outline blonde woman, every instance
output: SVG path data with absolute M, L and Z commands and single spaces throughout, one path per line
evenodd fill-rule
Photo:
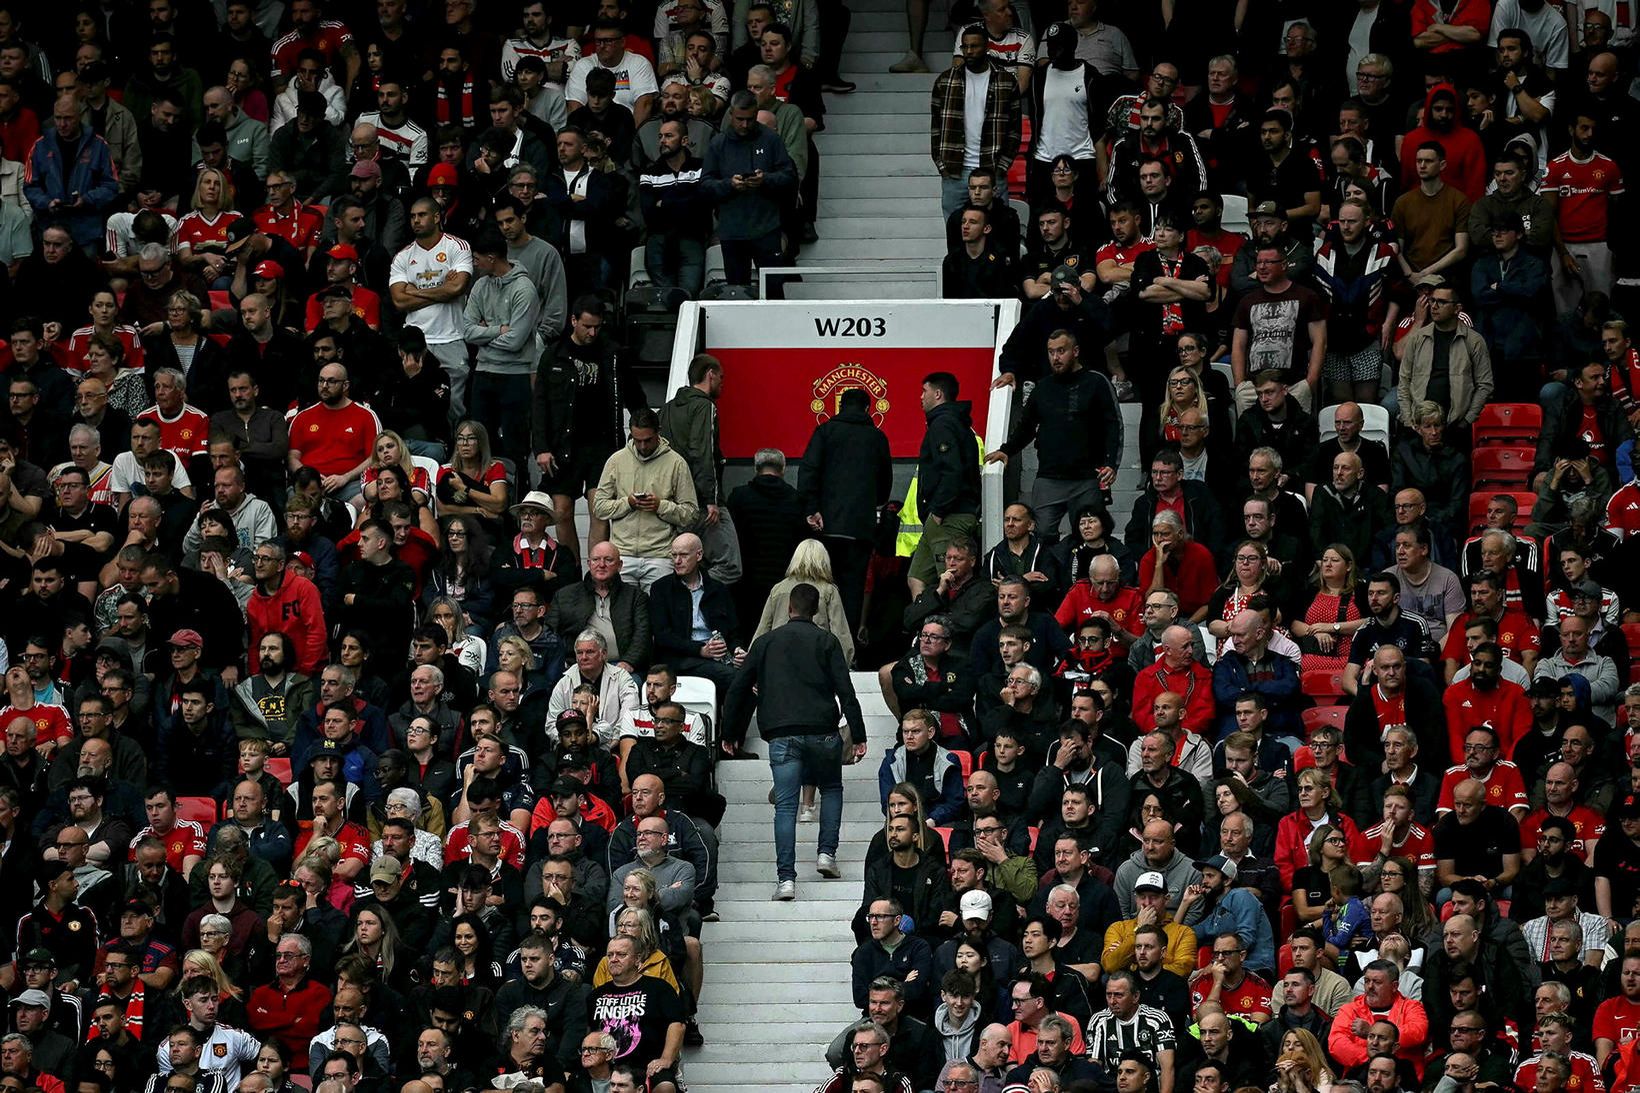
M 642 975 L 659 979 L 681 993 L 681 988 L 671 961 L 661 949 L 654 918 L 648 911 L 628 907 L 614 916 L 614 936 L 630 938 L 635 941 Z M 594 989 L 611 981 L 606 956 L 598 962 L 591 983 Z
M 1316 1036 L 1307 1029 L 1287 1029 L 1281 1036 L 1278 1058 L 1275 1064 L 1276 1079 L 1269 1088 L 1270 1093 L 1324 1093 L 1336 1081 Z
M 377 437 L 373 446 L 371 460 L 361 476 L 362 484 L 361 494 L 353 499 L 355 506 L 361 510 L 379 499 L 379 478 L 383 467 L 391 465 L 400 468 L 409 484 L 415 503 L 423 507 L 428 507 L 432 486 L 428 472 L 414 464 L 408 447 L 397 431 L 383 430 Z
M 198 173 L 190 202 L 190 211 L 180 219 L 173 238 L 178 259 L 184 267 L 198 272 L 212 289 L 227 290 L 232 281 L 235 264 L 227 257 L 228 228 L 242 217 L 234 208 L 235 196 L 232 183 L 226 173 L 216 167 L 206 167 Z
M 761 618 L 753 637 L 753 641 L 788 621 L 790 592 L 799 582 L 813 585 L 820 592 L 820 607 L 814 621 L 837 637 L 843 648 L 845 659 L 852 664 L 854 657 L 854 645 L 834 579 L 828 552 L 821 542 L 811 538 L 803 541 L 795 548 L 784 578 L 772 588 L 766 600 Z

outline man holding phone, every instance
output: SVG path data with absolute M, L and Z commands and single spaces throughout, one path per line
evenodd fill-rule
M 718 235 L 723 248 L 726 278 L 730 284 L 751 285 L 754 269 L 781 265 L 780 211 L 797 184 L 796 171 L 780 135 L 757 121 L 757 100 L 749 91 L 740 91 L 731 96 L 726 129 L 709 144 L 703 161 L 703 190 L 718 206 Z

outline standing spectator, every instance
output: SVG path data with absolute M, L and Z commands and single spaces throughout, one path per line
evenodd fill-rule
M 1495 376 L 1507 378 L 1498 393 L 1505 399 L 1534 399 L 1547 349 L 1540 328 L 1550 318 L 1545 309 L 1550 274 L 1543 258 L 1522 248 L 1523 226 L 1518 214 L 1507 210 L 1497 210 L 1488 229 L 1490 247 L 1475 260 L 1471 275 L 1475 326 L 1497 358 Z
M 1347 403 L 1352 399 L 1369 403 L 1376 402 L 1383 363 L 1383 348 L 1396 311 L 1390 290 L 1397 271 L 1398 245 L 1377 229 L 1365 200 L 1347 198 L 1335 211 L 1335 221 L 1317 242 L 1312 277 L 1328 300 L 1328 349 L 1322 366 L 1329 401 Z
M 1098 149 L 1096 142 L 1103 137 L 1102 82 L 1094 66 L 1078 54 L 1079 35 L 1070 24 L 1061 22 L 1050 25 L 1043 36 L 1042 54 L 1048 59 L 1033 87 L 1033 125 L 1027 185 L 1027 199 L 1038 205 L 1054 196 L 1053 166 L 1056 159 L 1067 157 L 1077 182 L 1077 207 L 1090 213 L 1097 207 Z
M 867 568 L 870 561 L 877 514 L 888 501 L 894 480 L 888 440 L 870 414 L 870 395 L 862 388 L 849 388 L 840 398 L 838 412 L 815 429 L 805 450 L 798 485 L 801 507 L 808 525 L 827 547 L 839 592 L 851 630 L 859 631 Z
M 783 252 L 780 229 L 782 204 L 797 187 L 797 172 L 778 134 L 758 122 L 756 98 L 743 90 L 730 98 L 728 128 L 712 141 L 705 155 L 702 178 L 706 195 L 719 205 L 718 235 L 723 248 L 726 279 L 733 285 L 752 285 L 754 264 L 758 269 L 779 266 Z
M 441 362 L 450 382 L 450 419 L 452 423 L 468 416 L 466 411 L 469 368 L 463 334 L 462 299 L 473 277 L 473 263 L 467 241 L 443 232 L 441 207 L 428 196 L 414 202 L 409 219 L 414 240 L 395 256 L 389 276 L 389 292 L 393 305 L 405 314 L 405 323 L 421 329 L 425 337 L 427 349 Z
M 1443 141 L 1426 140 L 1417 148 L 1411 158 L 1414 168 L 1416 186 L 1411 186 L 1396 200 L 1391 216 L 1400 231 L 1400 264 L 1408 279 L 1431 275 L 1461 264 L 1468 253 L 1469 200 L 1460 189 L 1445 182 L 1443 176 L 1447 168 L 1448 151 Z
M 755 705 L 759 713 L 759 730 L 767 742 L 775 786 L 776 900 L 796 899 L 796 823 L 800 785 L 817 784 L 821 798 L 817 871 L 828 879 L 842 875 L 835 858 L 843 808 L 842 765 L 856 763 L 866 752 L 864 724 L 840 644 L 832 634 L 812 622 L 820 604 L 815 586 L 800 582 L 790 591 L 789 620 L 754 642 L 728 696 L 722 747 L 729 756 L 738 752 Z M 848 723 L 847 733 L 838 733 L 839 713 Z M 777 704 L 760 701 L 772 695 L 781 696 Z
M 659 419 L 653 411 L 643 408 L 631 413 L 628 445 L 612 454 L 604 465 L 591 506 L 593 517 L 609 522 L 609 539 L 617 546 L 624 560 L 622 578 L 647 591 L 654 582 L 673 568 L 668 557 L 675 535 L 694 524 L 700 512 L 688 465 L 659 434 Z
M 1450 164 L 1450 183 L 1469 201 L 1475 201 L 1484 193 L 1488 163 L 1486 152 L 1478 135 L 1458 120 L 1458 94 L 1451 83 L 1438 82 L 1431 87 L 1425 97 L 1421 124 L 1403 133 L 1400 139 L 1400 181 L 1404 190 L 1411 191 L 1421 181 L 1422 173 L 1417 170 L 1416 156 L 1430 141 L 1441 145 L 1440 157 Z M 1460 5 L 1485 8 L 1485 0 L 1458 0 Z M 1444 0 L 1418 0 L 1418 7 L 1432 6 Z M 1403 126 L 1398 124 L 1389 127 L 1389 132 L 1402 132 Z
M 118 195 L 118 184 L 110 150 L 105 140 L 83 126 L 78 99 L 72 94 L 61 95 L 53 106 L 52 129 L 39 137 L 28 151 L 24 193 L 37 218 L 66 227 L 76 245 L 94 252 L 104 233 L 104 218 Z
M 1276 107 L 1266 111 L 1260 123 L 1259 140 L 1262 156 L 1254 156 L 1247 169 L 1245 181 L 1250 203 L 1261 205 L 1270 201 L 1283 210 L 1294 234 L 1302 239 L 1308 239 L 1315 219 L 1321 213 L 1322 169 L 1297 139 L 1293 114 L 1287 109 Z
M 1114 389 L 1104 374 L 1084 368 L 1075 336 L 1061 329 L 1047 339 L 1047 352 L 1051 375 L 1035 384 L 1010 438 L 999 450 L 986 455 L 986 462 L 1005 462 L 1018 455 L 1034 440 L 1038 450 L 1038 472 L 1032 496 L 1038 528 L 1049 545 L 1057 541 L 1063 516 L 1102 501 L 1102 493 L 1113 485 L 1121 457 L 1123 429 Z
M 970 402 L 958 400 L 958 381 L 948 372 L 934 372 L 923 378 L 921 402 L 927 426 L 917 460 L 917 519 L 922 525 L 921 536 L 911 557 L 908 584 L 914 600 L 939 573 L 935 560 L 943 557 L 947 543 L 976 537 L 980 500 L 979 461 L 972 456 L 970 446 L 974 443 Z
M 1583 295 L 1593 292 L 1610 294 L 1613 283 L 1613 263 L 1609 241 L 1613 223 L 1613 199 L 1625 193 L 1625 177 L 1615 160 L 1596 149 L 1599 122 L 1591 109 L 1581 108 L 1569 112 L 1569 149 L 1550 161 L 1541 192 L 1549 199 L 1555 215 L 1555 247 L 1558 258 L 1553 281 L 1557 313 L 1569 312 Z
M 680 287 L 692 297 L 698 295 L 703 284 L 706 243 L 710 236 L 712 220 L 702 189 L 702 161 L 691 146 L 689 118 L 685 117 L 661 117 L 657 135 L 658 155 L 639 172 L 639 194 L 646 236 L 643 266 L 656 287 Z
M 608 460 L 622 446 L 621 414 L 646 409 L 647 400 L 621 347 L 603 333 L 604 316 L 598 298 L 588 295 L 574 300 L 568 331 L 546 348 L 537 367 L 531 412 L 532 444 L 545 491 L 552 496 L 559 540 L 577 545 L 574 515 L 575 499 L 585 496 L 590 516 L 588 546 L 609 539 L 609 522 L 593 511 L 594 492 Z
M 964 63 L 935 76 L 932 101 L 933 130 L 929 137 L 933 147 L 933 165 L 940 174 L 940 212 L 948 218 L 966 200 L 969 171 L 984 169 L 995 172 L 995 177 L 1006 177 L 1020 146 L 1020 88 L 1004 66 L 987 54 L 987 35 L 983 25 L 964 26 L 957 43 Z M 969 103 L 984 103 L 984 118 L 968 118 Z
M 1308 413 L 1320 410 L 1322 364 L 1327 350 L 1327 325 L 1322 301 L 1314 291 L 1290 279 L 1286 254 L 1278 244 L 1259 244 L 1255 257 L 1256 287 L 1242 296 L 1233 321 L 1231 364 L 1237 404 L 1244 413 L 1256 399 L 1255 379 L 1262 384 L 1268 371 L 1278 373 L 1270 379 L 1284 383 L 1287 391 Z M 1277 214 L 1277 207 L 1264 202 L 1255 211 L 1260 214 Z
M 1430 321 L 1416 328 L 1403 340 L 1400 379 L 1396 394 L 1401 424 L 1415 427 L 1420 404 L 1431 401 L 1443 411 L 1448 428 L 1471 426 L 1491 397 L 1495 384 L 1486 340 L 1468 324 L 1460 321 L 1458 291 L 1443 280 L 1431 291 L 1427 307 Z
M 491 425 L 498 438 L 498 452 L 520 468 L 527 467 L 530 445 L 531 380 L 535 365 L 537 292 L 524 267 L 510 261 L 507 241 L 495 230 L 484 232 L 472 249 L 472 264 L 478 275 L 463 311 L 463 336 L 467 345 L 476 349 L 470 415 Z

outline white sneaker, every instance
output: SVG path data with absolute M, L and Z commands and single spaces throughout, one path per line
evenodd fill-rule
M 819 815 L 819 811 L 816 806 L 811 805 L 801 807 L 798 816 L 798 823 L 814 823 L 818 821 Z
M 796 897 L 796 884 L 794 880 L 784 880 L 778 882 L 771 899 L 775 901 L 793 901 Z
M 838 879 L 842 875 L 834 855 L 822 853 L 817 855 L 816 864 L 816 870 L 821 876 L 831 879 Z

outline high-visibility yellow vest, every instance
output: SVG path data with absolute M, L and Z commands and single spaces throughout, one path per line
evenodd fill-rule
M 899 514 L 899 528 L 896 538 L 896 557 L 909 557 L 913 554 L 923 533 L 923 527 L 917 505 L 918 478 L 915 474 L 909 484 L 907 492 Z M 973 434 L 978 450 L 978 458 L 982 466 L 985 454 L 984 440 L 977 432 Z

